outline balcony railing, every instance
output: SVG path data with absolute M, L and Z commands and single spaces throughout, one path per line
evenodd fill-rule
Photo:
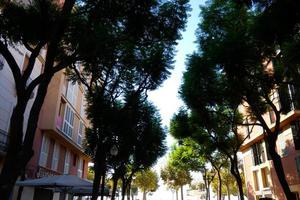
M 0 152 L 5 152 L 7 151 L 9 139 L 8 134 L 6 131 L 0 129 Z

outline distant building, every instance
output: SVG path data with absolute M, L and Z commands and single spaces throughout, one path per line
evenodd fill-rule
M 259 127 L 254 127 L 252 131 L 250 127 L 243 127 L 243 133 L 246 134 L 252 132 L 240 149 L 243 155 L 244 170 L 247 190 L 249 200 L 257 200 L 264 197 L 267 197 L 278 200 L 284 200 L 285 198 L 274 168 L 274 165 L 269 156 L 266 149 L 266 144 L 264 141 L 263 129 Z M 281 132 L 278 137 L 277 144 L 277 151 L 281 157 L 286 179 L 290 187 L 291 191 L 295 193 L 299 199 L 300 189 L 300 137 L 299 133 L 300 123 L 300 111 L 295 101 L 292 101 L 295 91 L 292 86 L 288 86 L 288 93 L 290 96 L 290 110 L 286 115 L 282 115 L 280 124 Z M 271 110 L 263 116 L 272 130 L 275 124 L 275 118 L 274 114 Z M 274 103 L 279 107 L 280 105 L 279 96 L 276 90 L 273 95 Z

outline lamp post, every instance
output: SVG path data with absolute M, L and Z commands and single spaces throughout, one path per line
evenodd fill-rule
M 116 156 L 118 153 L 118 149 L 116 145 L 114 143 L 110 149 L 110 153 L 112 156 Z M 112 194 L 110 195 L 116 195 L 112 193 L 114 193 L 114 188 L 111 192 Z M 118 192 L 118 188 L 116 188 L 118 193 L 120 192 Z M 118 200 L 119 198 L 119 194 L 118 195 Z
M 111 147 L 110 152 L 110 153 L 112 156 L 116 156 L 118 153 L 118 149 L 116 145 L 115 144 Z

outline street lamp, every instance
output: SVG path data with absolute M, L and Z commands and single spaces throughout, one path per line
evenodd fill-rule
M 116 156 L 118 153 L 118 149 L 116 145 L 115 144 L 111 147 L 110 152 L 110 154 L 114 156 Z

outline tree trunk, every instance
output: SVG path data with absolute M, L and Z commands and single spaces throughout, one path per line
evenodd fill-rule
M 230 191 L 229 186 L 230 185 L 226 184 L 226 188 L 227 192 L 228 200 L 230 200 L 230 196 L 231 192 Z
M 207 193 L 208 200 L 210 200 L 210 184 L 208 184 Z
M 222 181 L 220 173 L 220 169 L 215 169 L 217 170 L 218 180 L 218 198 L 217 199 L 221 200 L 222 198 Z
M 124 177 L 122 179 L 122 192 L 121 190 L 122 194 L 122 200 L 125 200 L 126 188 L 126 181 Z
M 117 188 L 118 178 L 114 177 L 113 178 L 113 185 L 111 197 L 111 200 L 114 200 L 115 198 Z
M 131 182 L 132 181 L 128 182 L 127 187 L 126 185 L 127 191 L 127 200 L 130 200 L 131 192 Z
M 37 125 L 39 114 L 44 101 L 49 83 L 53 75 L 49 75 L 39 86 L 36 97 L 32 106 L 28 120 L 28 124 L 25 135 L 24 142 L 22 142 L 23 138 L 23 133 L 24 113 L 29 99 L 25 96 L 18 97 L 18 101 L 11 116 L 9 145 L 6 157 L 0 177 L 0 195 L 2 199 L 9 199 L 15 183 L 17 179 L 25 169 L 25 167 L 33 155 L 32 146 Z M 14 164 L 18 162 L 18 165 Z
M 143 200 L 146 200 L 146 195 L 147 195 L 146 191 L 143 191 Z
M 234 177 L 236 181 L 238 187 L 240 200 L 244 200 L 244 199 L 243 182 L 241 177 L 240 174 L 238 167 L 238 159 L 236 154 L 234 154 L 234 159 L 230 158 L 231 165 L 230 170 L 231 173 Z
M 107 170 L 103 170 L 101 182 L 101 193 L 100 191 L 101 196 L 101 200 L 104 200 L 104 195 L 105 185 L 106 171 Z
M 91 200 L 96 200 L 98 196 L 99 192 L 101 177 L 104 174 L 105 170 L 105 156 L 103 152 L 104 152 L 103 148 L 103 144 L 101 144 L 102 140 L 100 138 L 100 143 L 99 141 L 97 149 L 94 162 L 95 164 L 95 175 L 93 183 L 93 187 L 92 198 Z M 102 192 L 101 190 L 101 194 L 102 196 Z
M 22 146 L 23 126 L 24 114 L 26 106 L 26 102 L 22 102 L 18 101 L 14 109 L 11 117 L 10 130 L 9 135 L 10 135 L 7 153 L 3 168 L 0 177 L 0 194 L 1 198 L 5 199 L 9 199 L 14 184 L 21 172 L 24 167 L 23 163 L 20 163 L 21 162 L 20 154 Z M 21 164 L 16 165 L 15 163 L 19 163 Z
M 98 165 L 100 165 L 98 161 L 95 161 L 95 171 L 93 183 L 93 187 L 92 196 L 91 200 L 97 200 L 98 195 L 99 191 L 100 184 L 101 178 L 101 173 L 100 168 L 102 168 Z
M 178 197 L 178 189 L 176 189 L 176 200 L 180 199 Z
M 286 197 L 286 199 L 291 200 L 296 200 L 296 196 L 292 193 L 289 187 L 287 180 L 286 181 L 284 170 L 282 165 L 281 158 L 278 154 L 275 149 L 276 147 L 276 138 L 269 135 L 267 138 L 268 146 L 268 151 L 271 157 L 274 164 L 274 167 L 278 178 L 284 193 Z M 275 133 L 274 134 L 275 136 Z
M 183 193 L 183 186 L 181 186 L 181 200 L 184 200 Z

